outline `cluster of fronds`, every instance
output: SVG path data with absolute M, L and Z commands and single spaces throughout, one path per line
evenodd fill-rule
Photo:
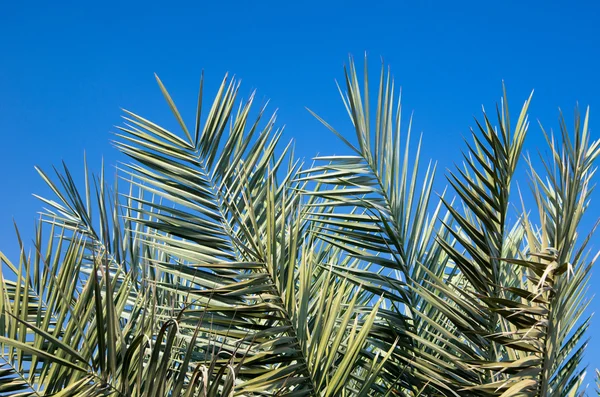
M 362 85 L 351 62 L 342 96 L 355 131 L 355 140 L 317 117 L 347 145 L 347 155 L 317 157 L 310 168 L 295 159 L 291 145 L 280 148 L 281 131 L 275 128 L 275 118 L 253 109 L 254 97 L 238 101 L 239 84 L 225 77 L 207 113 L 201 83 L 195 124 L 188 127 L 160 80 L 158 84 L 182 131 L 173 132 L 129 111 L 114 144 L 133 161 L 118 168 L 119 184 L 108 185 L 103 172 L 96 177 L 85 169 L 85 184 L 78 188 L 66 166 L 52 178 L 39 171 L 56 196 L 42 199 L 45 206 L 31 251 L 22 243 L 18 262 L 1 255 L 0 342 L 0 395 L 41 396 L 497 396 L 578 396 L 583 390 L 584 374 L 581 365 L 588 325 L 586 288 L 595 256 L 589 256 L 589 236 L 578 236 L 589 202 L 600 142 L 591 140 L 587 112 L 570 132 L 561 116 L 559 136 L 544 132 L 551 157 L 537 163 L 521 153 L 528 130 L 528 98 L 513 124 L 505 95 L 493 118 L 483 113 L 463 154 L 463 166 L 447 174 L 451 192 L 438 197 L 433 194 L 435 164 L 420 165 L 420 146 L 411 150 L 411 131 L 401 128 L 401 109 L 392 78 L 382 69 L 376 100 L 370 91 L 367 70 Z M 513 180 L 521 162 L 530 170 L 531 199 L 522 198 Z

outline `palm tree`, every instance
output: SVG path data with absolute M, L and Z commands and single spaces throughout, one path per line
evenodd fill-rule
M 114 145 L 132 161 L 118 166 L 115 184 L 85 168 L 85 183 L 79 188 L 66 166 L 52 178 L 39 170 L 56 197 L 41 199 L 45 206 L 30 255 L 19 237 L 21 256 L 14 263 L 1 254 L 0 342 L 1 346 L 0 395 L 119 396 L 532 396 L 579 395 L 583 384 L 581 362 L 589 319 L 583 317 L 587 303 L 586 286 L 595 257 L 588 257 L 589 236 L 581 239 L 577 233 L 589 201 L 600 142 L 590 140 L 587 112 L 583 120 L 576 114 L 574 133 L 569 133 L 562 117 L 560 137 L 545 132 L 552 157 L 540 166 L 526 156 L 533 198 L 517 200 L 523 211 L 515 211 L 514 179 L 528 129 L 526 101 L 515 125 L 511 124 L 506 96 L 497 110 L 497 129 L 485 113 L 464 153 L 464 167 L 448 174 L 450 192 L 434 197 L 435 164 L 420 165 L 420 144 L 412 153 L 410 123 L 404 132 L 393 80 L 383 67 L 375 101 L 371 102 L 367 69 L 361 86 L 352 60 L 345 75 L 346 91 L 340 90 L 356 133 L 355 142 L 314 114 L 347 145 L 349 154 L 318 157 L 310 167 L 295 158 L 292 144 L 280 146 L 282 132 L 263 108 L 255 110 L 253 94 L 246 101 L 238 100 L 239 84 L 226 76 L 206 113 L 202 78 L 195 123 L 188 127 L 160 79 L 158 84 L 182 131 L 177 134 L 127 110 Z M 534 203 L 532 212 L 524 203 Z

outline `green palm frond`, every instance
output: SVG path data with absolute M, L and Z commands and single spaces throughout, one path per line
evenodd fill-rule
M 346 156 L 324 156 L 316 158 L 317 162 L 326 164 L 300 171 L 304 176 L 300 180 L 320 183 L 320 188 L 306 193 L 323 199 L 312 205 L 318 209 L 309 215 L 321 224 L 328 226 L 323 228 L 324 233 L 329 231 L 342 241 L 348 252 L 352 252 L 352 247 L 360 247 L 371 254 L 384 253 L 394 256 L 390 261 L 382 257 L 379 264 L 374 257 L 363 258 L 397 271 L 401 277 L 408 279 L 418 270 L 417 261 L 425 256 L 429 241 L 428 236 L 433 233 L 435 215 L 428 215 L 435 165 L 429 165 L 422 180 L 419 176 L 420 166 L 420 141 L 417 147 L 417 153 L 414 157 L 410 151 L 411 121 L 405 137 L 401 133 L 401 102 L 396 99 L 394 83 L 388 72 L 387 77 L 383 66 L 381 71 L 375 120 L 371 120 L 368 73 L 366 69 L 362 90 L 352 59 L 345 77 L 347 92 L 341 95 L 355 130 L 358 147 L 350 143 L 341 134 L 319 117 L 314 115 L 346 143 L 354 154 Z M 342 212 L 326 213 L 318 212 L 320 207 L 350 207 L 353 213 Z
M 589 202 L 590 179 L 594 172 L 593 164 L 598 155 L 598 142 L 590 142 L 586 116 L 583 128 L 576 114 L 576 142 L 572 143 L 564 122 L 561 118 L 561 146 L 552 138 L 548 138 L 553 162 L 544 166 L 549 176 L 544 180 L 531 165 L 535 199 L 538 204 L 541 229 L 534 229 L 525 210 L 521 230 L 515 238 L 490 229 L 501 216 L 493 217 L 492 207 L 487 207 L 485 199 L 474 185 L 483 178 L 466 179 L 467 183 L 462 183 L 455 177 L 453 184 L 472 212 L 480 211 L 480 215 L 464 216 L 450 209 L 461 228 L 460 232 L 453 232 L 456 238 L 465 249 L 465 254 L 458 254 L 455 248 L 447 249 L 468 282 L 468 288 L 462 288 L 468 299 L 448 293 L 449 286 L 437 283 L 454 305 L 462 310 L 460 315 L 450 314 L 449 318 L 466 337 L 472 334 L 471 345 L 476 347 L 481 357 L 464 361 L 485 375 L 478 384 L 463 386 L 464 390 L 484 395 L 512 396 L 517 395 L 577 395 L 583 380 L 584 371 L 580 370 L 581 357 L 585 348 L 584 336 L 590 320 L 579 321 L 588 303 L 585 296 L 590 269 L 596 258 L 589 258 L 586 252 L 587 238 L 579 245 L 577 238 L 578 224 Z M 473 309 L 483 314 L 480 321 L 474 321 Z M 499 236 L 494 246 L 489 246 L 494 236 Z
M 497 328 L 470 295 L 488 291 L 490 285 L 497 285 L 510 269 L 499 261 L 505 251 L 516 251 L 522 239 L 522 228 L 516 231 L 513 245 L 503 244 L 510 225 L 507 220 L 510 187 L 527 129 L 526 113 L 529 101 L 525 104 L 513 134 L 507 108 L 498 111 L 502 133 L 497 134 L 484 114 L 485 123 L 478 125 L 483 138 L 474 133 L 475 147 L 466 158 L 466 169 L 449 179 L 464 204 L 464 215 L 451 203 L 442 198 L 448 212 L 442 218 L 442 228 L 438 227 L 437 220 L 442 214 L 440 205 L 430 207 L 435 166 L 428 166 L 422 181 L 419 177 L 419 144 L 415 158 L 410 155 L 410 123 L 405 138 L 400 134 L 401 107 L 394 97 L 394 83 L 382 68 L 374 120 L 370 110 L 368 70 L 361 90 L 356 70 L 352 61 L 346 76 L 346 92 L 342 96 L 356 132 L 358 145 L 353 145 L 331 126 L 323 123 L 344 141 L 354 153 L 349 155 L 316 158 L 328 163 L 302 171 L 301 181 L 319 182 L 319 188 L 307 193 L 320 198 L 310 216 L 312 221 L 326 226 L 318 237 L 342 248 L 350 255 L 363 261 L 370 271 L 346 271 L 346 276 L 369 287 L 370 291 L 389 300 L 390 304 L 382 322 L 375 326 L 375 343 L 393 341 L 377 328 L 392 330 L 400 338 L 396 358 L 401 364 L 388 381 L 404 382 L 402 388 L 420 390 L 417 385 L 444 393 L 455 393 L 456 389 L 481 382 L 481 377 L 457 358 L 480 359 L 482 351 L 495 357 L 497 353 L 480 334 L 497 332 Z M 324 213 L 319 206 L 340 208 L 332 213 Z M 456 288 L 458 278 L 464 281 L 466 289 Z
M 589 302 L 586 297 L 591 268 L 598 256 L 590 257 L 587 247 L 591 234 L 581 241 L 578 237 L 578 226 L 588 207 L 592 188 L 590 180 L 596 169 L 594 164 L 600 154 L 600 141 L 591 142 L 588 127 L 589 112 L 582 121 L 576 112 L 574 142 L 561 115 L 561 134 L 559 139 L 546 135 L 551 149 L 552 160 L 543 164 L 547 174 L 545 178 L 530 164 L 535 199 L 538 205 L 541 229 L 536 233 L 526 215 L 524 219 L 527 238 L 527 250 L 520 258 L 510 262 L 524 269 L 527 278 L 519 289 L 515 289 L 517 296 L 497 302 L 497 311 L 514 326 L 508 335 L 508 346 L 515 341 L 532 349 L 522 360 L 518 370 L 528 373 L 517 388 L 515 379 L 505 381 L 507 388 L 512 387 L 515 393 L 529 390 L 537 396 L 556 395 L 565 396 L 577 394 L 585 372 L 579 368 L 586 343 L 584 338 L 590 319 L 580 320 Z M 518 361 L 512 360 L 501 365 L 512 365 Z
M 527 113 L 531 97 L 525 103 L 513 129 L 505 93 L 502 106 L 497 108 L 499 128 L 495 129 L 485 111 L 481 123 L 477 121 L 477 131 L 472 130 L 473 145 L 468 144 L 469 151 L 464 156 L 464 168 L 448 175 L 449 182 L 462 202 L 462 211 L 450 202 L 442 199 L 454 222 L 454 226 L 446 223 L 446 230 L 453 239 L 449 242 L 440 235 L 439 242 L 459 271 L 459 277 L 447 280 L 437 279 L 436 287 L 438 291 L 437 304 L 450 306 L 443 315 L 456 327 L 458 335 L 452 337 L 452 346 L 457 345 L 457 339 L 467 341 L 462 343 L 460 351 L 454 349 L 455 359 L 471 365 L 477 362 L 496 362 L 511 354 L 493 336 L 510 330 L 510 325 L 498 316 L 494 300 L 506 298 L 505 288 L 510 288 L 521 275 L 502 259 L 519 251 L 523 236 L 522 228 L 512 227 L 508 220 L 510 192 L 513 178 L 528 128 Z M 448 381 L 454 383 L 457 390 L 484 382 L 495 381 L 488 368 L 481 367 L 482 371 L 471 371 L 478 376 L 453 379 L 447 373 Z M 427 293 L 433 297 L 436 293 Z

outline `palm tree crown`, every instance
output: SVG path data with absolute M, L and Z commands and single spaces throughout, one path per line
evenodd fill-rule
M 132 161 L 119 165 L 115 183 L 85 170 L 85 183 L 77 185 L 66 166 L 53 177 L 39 170 L 55 197 L 41 199 L 45 206 L 30 253 L 19 237 L 21 256 L 14 262 L 1 253 L 0 344 L 0 396 L 428 396 L 579 396 L 584 388 L 584 372 L 580 366 L 586 343 L 587 282 L 596 257 L 589 252 L 590 235 L 580 236 L 580 223 L 589 204 L 600 141 L 590 140 L 589 113 L 576 113 L 574 130 L 570 131 L 561 115 L 559 135 L 543 130 L 551 156 L 538 163 L 522 153 L 528 129 L 529 97 L 513 121 L 505 94 L 493 117 L 484 112 L 466 143 L 461 165 L 447 174 L 449 190 L 440 196 L 433 194 L 436 165 L 421 163 L 421 144 L 412 144 L 411 121 L 402 124 L 400 100 L 389 72 L 382 68 L 377 89 L 371 93 L 366 67 L 362 82 L 351 59 L 340 94 L 355 131 L 354 139 L 312 113 L 348 147 L 344 155 L 316 157 L 310 167 L 295 158 L 292 144 L 280 145 L 282 131 L 264 107 L 256 110 L 254 95 L 241 101 L 238 82 L 226 76 L 208 107 L 201 80 L 195 123 L 186 124 L 160 78 L 157 82 L 181 130 L 174 133 L 128 110 L 113 143 Z M 518 190 L 515 180 L 520 163 L 529 170 L 531 193 Z

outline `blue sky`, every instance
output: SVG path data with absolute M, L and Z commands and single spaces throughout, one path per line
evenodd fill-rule
M 424 158 L 438 161 L 440 187 L 444 170 L 460 160 L 463 138 L 483 105 L 490 109 L 500 97 L 502 80 L 506 81 L 513 112 L 517 111 L 532 89 L 536 89 L 531 110 L 532 124 L 525 149 L 534 152 L 545 147 L 536 119 L 549 128 L 557 128 L 558 107 L 570 115 L 576 103 L 592 107 L 592 137 L 600 137 L 595 109 L 600 108 L 600 23 L 600 4 L 592 1 L 543 1 L 449 2 L 399 1 L 307 1 L 292 3 L 279 1 L 181 2 L 63 2 L 21 1 L 5 2 L 0 13 L 0 186 L 0 247 L 14 257 L 16 252 L 12 221 L 17 220 L 25 237 L 32 237 L 33 219 L 41 206 L 30 193 L 48 193 L 32 166 L 48 169 L 64 160 L 75 170 L 81 168 L 84 150 L 96 170 L 103 155 L 107 164 L 115 164 L 119 158 L 108 142 L 115 125 L 120 123 L 120 106 L 160 122 L 172 122 L 152 74 L 157 72 L 191 123 L 200 72 L 204 68 L 208 93 L 213 92 L 225 72 L 234 73 L 243 80 L 243 95 L 256 88 L 261 102 L 270 97 L 270 109 L 279 109 L 278 123 L 286 125 L 286 138 L 296 138 L 298 155 L 308 158 L 317 153 L 342 153 L 346 149 L 304 109 L 310 107 L 347 135 L 351 134 L 333 79 L 341 79 L 348 53 L 360 58 L 367 51 L 374 71 L 383 57 L 402 88 L 406 117 L 414 110 L 414 131 L 423 132 Z M 600 322 L 595 320 L 590 335 L 597 333 L 585 358 L 591 368 L 600 367 Z M 587 225 L 600 216 L 599 204 L 592 204 Z M 596 271 L 590 289 L 600 289 L 600 277 Z M 596 238 L 593 246 L 600 249 L 600 239 Z M 591 308 L 600 308 L 600 299 Z

